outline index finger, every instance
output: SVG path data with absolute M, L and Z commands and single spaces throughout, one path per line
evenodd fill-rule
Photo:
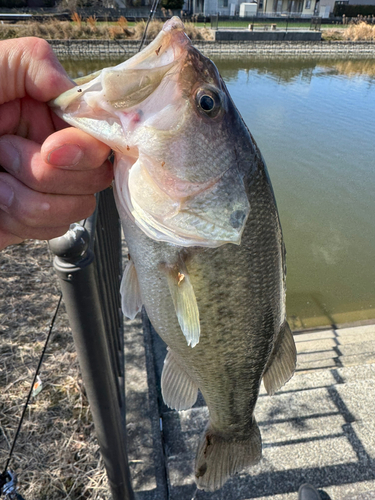
M 18 98 L 22 98 L 27 95 L 41 102 L 46 102 L 54 98 L 74 85 L 58 61 L 49 44 L 44 40 L 34 37 L 26 37 L 17 39 L 5 40 L 1 42 L 0 60 L 0 104 L 11 101 Z

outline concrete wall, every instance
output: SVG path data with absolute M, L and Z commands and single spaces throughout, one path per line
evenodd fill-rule
M 219 30 L 215 32 L 215 41 L 321 41 L 321 31 L 299 31 L 295 30 L 291 31 L 283 31 L 279 30 L 271 31 L 270 30 L 264 31 L 250 31 L 246 30 L 240 31 Z
M 363 57 L 375 58 L 375 42 L 327 42 L 318 41 L 312 42 L 280 41 L 240 41 L 230 42 L 226 41 L 220 42 L 195 41 L 193 45 L 204 54 L 208 56 L 217 55 L 239 56 L 250 55 L 265 57 L 342 57 L 343 59 Z M 127 58 L 137 53 L 140 41 L 123 41 L 125 42 L 106 40 L 50 40 L 49 42 L 57 56 L 61 58 L 79 57 L 86 58 L 92 58 L 102 57 L 103 59 L 116 56 Z
M 219 55 L 238 56 L 251 55 L 263 57 L 322 57 L 337 57 L 345 59 L 363 57 L 373 59 L 375 56 L 375 43 L 371 42 L 326 42 L 318 41 L 312 42 L 280 41 L 254 41 L 250 42 L 246 41 L 228 42 L 206 42 L 196 41 L 194 44 L 202 53 L 208 56 Z

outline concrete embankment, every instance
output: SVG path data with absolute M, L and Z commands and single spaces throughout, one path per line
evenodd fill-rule
M 346 42 L 336 41 L 332 42 L 320 41 L 221 41 L 194 41 L 194 45 L 205 55 L 229 55 L 233 56 L 254 55 L 269 57 L 275 56 L 296 57 L 300 56 L 307 57 L 339 57 L 346 58 L 375 57 L 375 42 Z M 122 57 L 126 58 L 138 52 L 139 41 L 127 40 L 122 41 L 112 40 L 48 40 L 54 51 L 59 58 L 77 57 L 82 58 L 105 58 Z

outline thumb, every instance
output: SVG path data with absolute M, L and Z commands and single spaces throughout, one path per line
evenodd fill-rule
M 49 44 L 45 40 L 33 37 L 27 37 L 23 38 L 8 40 L 0 42 L 0 104 L 2 104 L 27 95 L 39 101 L 46 102 L 54 98 L 74 85 L 58 61 Z

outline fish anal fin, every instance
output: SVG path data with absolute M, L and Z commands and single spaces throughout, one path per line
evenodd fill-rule
M 200 328 L 199 311 L 194 290 L 185 266 L 182 262 L 178 267 L 167 271 L 167 276 L 169 288 L 173 302 L 179 324 L 188 344 L 192 347 L 198 344 L 200 335 Z
M 123 314 L 130 319 L 134 319 L 137 314 L 142 308 L 142 302 L 139 284 L 136 269 L 133 261 L 130 258 L 125 269 L 121 283 L 120 289 L 121 297 L 121 303 Z
M 197 398 L 198 391 L 198 387 L 185 370 L 181 363 L 179 363 L 173 351 L 168 348 L 168 352 L 164 364 L 161 379 L 161 388 L 163 399 L 166 405 L 173 409 L 180 410 L 185 410 L 191 408 L 194 404 Z
M 217 434 L 208 426 L 200 441 L 198 448 L 195 465 L 195 477 L 198 488 L 208 491 L 214 491 L 222 487 L 227 480 L 233 475 L 252 465 L 256 464 L 260 460 L 262 451 L 260 431 L 254 417 L 248 437 L 245 439 L 237 439 L 235 438 L 227 439 Z
M 292 333 L 286 320 L 282 326 L 273 348 L 271 355 L 263 375 L 263 380 L 266 391 L 269 395 L 273 395 L 278 390 L 293 376 L 296 365 L 296 349 Z

